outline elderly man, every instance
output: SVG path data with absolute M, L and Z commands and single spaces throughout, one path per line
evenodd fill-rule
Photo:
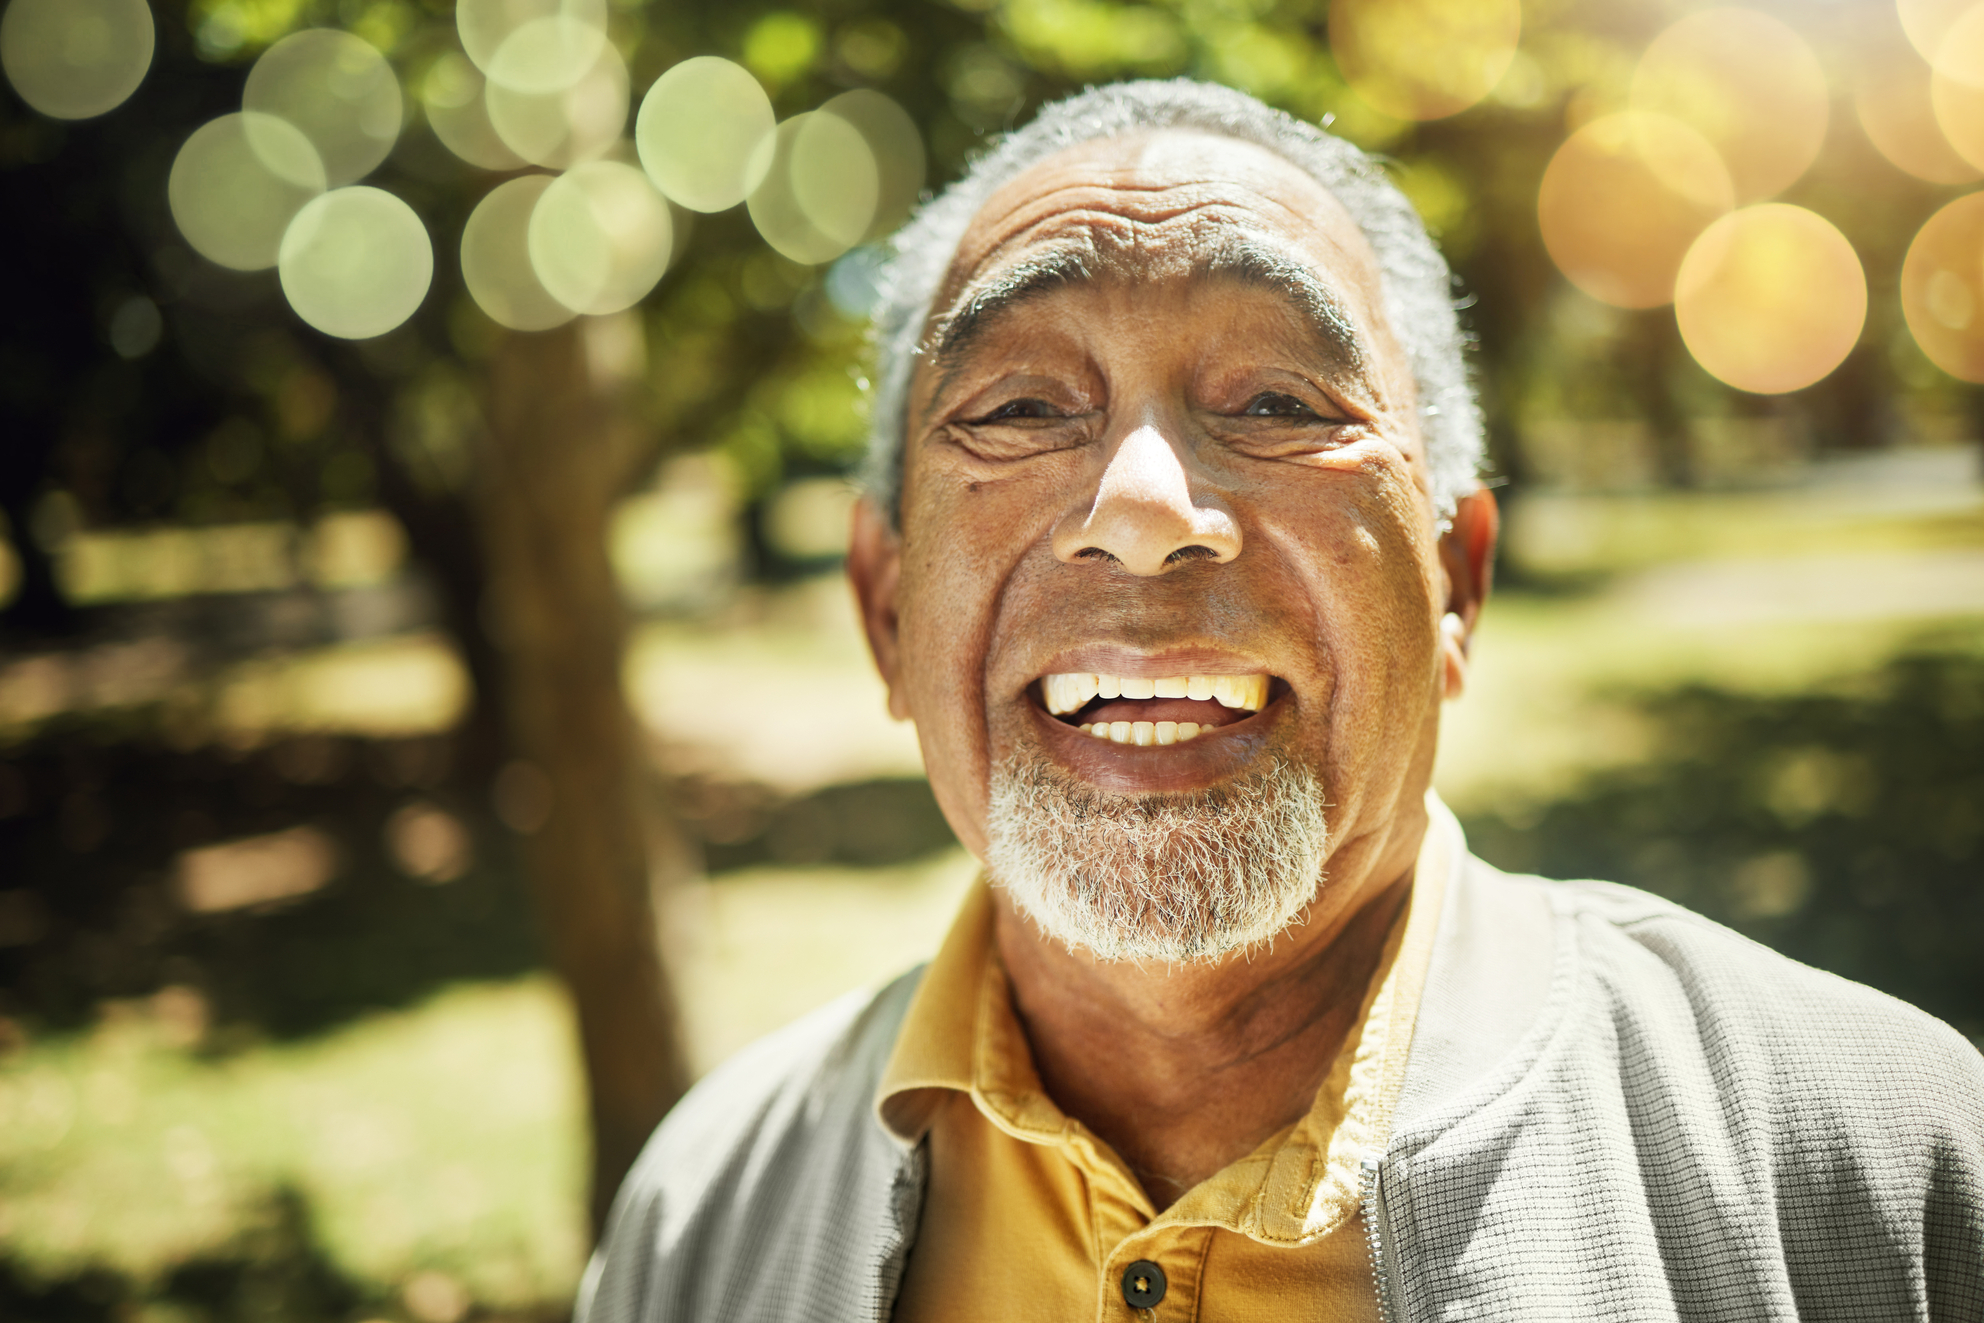
M 625 1186 L 580 1298 L 584 1323 L 678 1320 L 1157 1320 L 1523 1318 L 1984 1318 L 1984 1063 L 1961 1036 L 1888 998 L 1789 962 L 1662 901 L 1616 886 L 1507 877 L 1468 856 L 1456 822 L 1428 793 L 1442 701 L 1461 692 L 1497 530 L 1444 267 L 1407 203 L 1356 149 L 1231 91 L 1182 82 L 1105 87 L 1051 107 L 992 151 L 903 232 L 880 320 L 875 462 L 848 563 L 893 714 L 915 721 L 937 799 L 987 873 L 929 967 L 791 1025 L 714 1072 L 664 1123 Z

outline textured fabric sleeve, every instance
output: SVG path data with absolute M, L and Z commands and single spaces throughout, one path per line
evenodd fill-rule
M 1787 959 L 1683 909 L 1629 917 L 1638 899 L 1589 888 L 1587 902 L 1666 967 L 1686 1001 L 1720 1114 L 1713 1131 L 1741 1139 L 1732 1148 L 1739 1183 L 1771 1221 L 1749 1231 L 1761 1252 L 1778 1251 L 1801 1319 L 1984 1319 L 1978 1216 L 1984 1190 L 1984 1062 L 1959 1032 L 1890 997 Z M 1661 1074 L 1651 1051 L 1628 1051 L 1622 1064 L 1629 1073 Z M 1696 1125 L 1680 1129 L 1679 1157 L 1687 1161 L 1686 1135 L 1709 1132 Z
M 1774 1216 L 1774 1233 L 1801 1319 L 1895 1318 L 1984 1320 L 1979 1212 L 1984 1205 L 1984 1064 L 1975 1047 L 1950 1027 L 1886 995 L 1778 956 L 1696 915 L 1669 910 L 1621 920 L 1620 929 L 1668 968 L 1685 991 L 1724 1116 L 1722 1131 L 1750 1130 L 1757 1142 L 1745 1146 L 1745 1185 Z M 1627 1070 L 1658 1070 L 1645 1052 L 1627 1056 Z M 1602 912 L 1620 902 L 1593 897 Z
M 574 1323 L 766 1323 L 800 1319 L 836 1323 L 886 1318 L 922 1190 L 917 1155 L 890 1137 L 873 1117 L 873 1091 L 916 979 L 912 974 L 879 993 L 846 997 L 748 1048 L 692 1089 L 657 1130 L 622 1187 L 581 1287 Z
M 1718 1323 L 1981 1319 L 1979 1210 L 1984 1200 L 1984 1062 L 1956 1031 L 1893 998 L 1799 964 L 1645 893 L 1588 882 L 1553 888 L 1561 926 L 1551 992 L 1532 1032 L 1496 1069 L 1404 1125 L 1385 1159 L 1389 1233 L 1397 1239 L 1401 1317 L 1648 1320 Z
M 1970 1124 L 1942 1136 L 1929 1156 L 1922 1234 L 1929 1317 L 1937 1323 L 1984 1323 L 1984 1124 L 1977 1121 L 1974 1110 Z M 1975 1053 L 1952 1052 L 1951 1074 L 1958 1087 L 1967 1089 L 1972 1100 L 1984 1100 L 1984 1064 Z

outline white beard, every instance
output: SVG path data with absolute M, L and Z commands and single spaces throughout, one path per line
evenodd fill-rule
M 1113 795 L 1074 783 L 1044 763 L 1001 762 L 992 772 L 987 862 L 991 878 L 1048 937 L 1104 960 L 1207 962 L 1272 941 L 1307 910 L 1322 883 L 1327 834 L 1323 785 L 1313 770 L 1277 760 L 1265 773 L 1218 789 L 1190 794 Z

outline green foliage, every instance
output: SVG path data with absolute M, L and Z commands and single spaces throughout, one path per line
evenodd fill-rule
M 1189 48 L 1178 18 L 1154 6 L 1106 4 L 1103 0 L 1010 0 L 999 9 L 999 24 L 1021 56 L 1040 69 L 1076 79 L 1089 80 L 1129 75 L 1160 76 L 1181 70 Z
M 822 34 L 819 24 L 810 16 L 790 11 L 776 11 L 759 18 L 747 32 L 742 45 L 743 63 L 775 92 L 808 71 L 816 61 L 822 47 Z
M 213 60 L 252 56 L 289 33 L 327 16 L 328 7 L 319 0 L 193 0 L 187 16 L 201 54 Z
M 1479 240 L 1478 219 L 1467 184 L 1459 172 L 1436 156 L 1428 154 L 1411 161 L 1392 162 L 1391 170 L 1394 181 L 1419 212 L 1428 230 L 1440 244 L 1451 262 L 1471 253 Z
M 788 443 L 801 454 L 828 467 L 847 467 L 859 457 L 865 440 L 865 416 L 859 389 L 847 365 L 829 360 L 814 365 L 793 376 L 769 383 L 758 393 L 762 407 L 776 420 Z
M 187 10 L 187 22 L 202 57 L 217 61 L 248 60 L 293 31 L 314 26 L 342 27 L 367 41 L 389 56 L 398 53 L 407 40 L 436 18 L 447 19 L 453 6 L 443 0 L 315 0 L 193 0 Z
M 396 396 L 386 438 L 394 456 L 418 488 L 429 497 L 462 493 L 470 479 L 473 461 L 472 448 L 478 418 L 474 383 L 457 366 L 443 362 L 435 364 Z

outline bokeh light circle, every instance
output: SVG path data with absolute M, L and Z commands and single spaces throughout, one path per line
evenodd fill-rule
M 284 233 L 295 215 L 326 188 L 325 171 L 310 139 L 287 121 L 251 111 L 218 117 L 193 132 L 177 154 L 168 179 L 168 205 L 181 232 L 196 251 L 217 264 L 239 270 L 257 270 L 276 265 Z
M 526 162 L 558 169 L 598 157 L 620 140 L 626 126 L 629 104 L 629 81 L 625 63 L 612 45 L 605 44 L 590 71 L 569 87 L 549 93 L 527 93 L 490 81 L 483 91 L 489 120 L 503 144 Z
M 760 149 L 777 129 L 774 113 L 766 92 L 746 68 L 719 57 L 698 56 L 672 66 L 648 89 L 636 120 L 635 140 L 641 163 L 662 193 L 675 203 L 695 212 L 717 212 L 739 204 L 757 187 L 770 160 Z
M 329 183 L 334 186 L 360 179 L 384 160 L 396 142 L 403 122 L 404 105 L 398 80 L 382 54 L 370 44 L 348 32 L 312 28 L 281 39 L 260 56 L 249 73 L 243 92 L 244 109 L 280 117 L 301 130 L 318 150 Z
M 455 7 L 457 32 L 467 57 L 487 75 L 496 67 L 505 44 L 525 26 L 548 19 L 568 21 L 603 35 L 608 28 L 607 0 L 457 0 Z M 576 73 L 583 73 L 590 65 L 592 56 L 578 64 Z M 522 87 L 517 90 L 556 90 L 551 87 Z
M 663 275 L 671 255 L 672 233 L 668 205 L 642 170 L 611 160 L 582 164 L 557 178 L 536 202 L 529 224 L 527 245 L 532 268 L 548 293 L 575 312 L 600 315 L 621 311 L 645 297 Z
M 1521 30 L 1520 0 L 1334 0 L 1327 15 L 1330 47 L 1349 85 L 1362 99 L 1380 111 L 1402 119 L 1428 120 L 1451 116 L 1479 102 L 1493 90 L 1515 57 Z
M 1950 146 L 1970 165 L 1984 167 L 1984 4 L 1967 11 L 1950 26 L 1932 62 L 1930 93 L 1936 119 Z
M 431 285 L 434 264 L 432 244 L 425 228 L 411 207 L 399 198 L 375 187 L 353 186 L 326 192 L 301 209 L 283 237 L 278 268 L 283 292 L 299 318 L 326 334 L 347 339 L 366 339 L 387 333 L 415 313 Z
M 1539 190 L 1538 213 L 1543 241 L 1554 262 L 1578 288 L 1603 302 L 1625 308 L 1648 308 L 1671 302 L 1681 260 L 1699 233 L 1734 205 L 1733 187 L 1719 156 L 1699 133 L 1669 116 L 1627 112 L 1598 118 L 1576 131 L 1561 145 L 1547 167 Z
M 513 330 L 531 331 L 549 329 L 570 320 L 577 315 L 548 292 L 534 270 L 529 250 L 529 229 L 536 205 L 554 181 L 552 176 L 537 174 L 510 179 L 489 192 L 476 206 L 465 226 L 461 246 L 461 265 L 464 283 L 476 304 L 494 321 Z
M 1668 27 L 1649 44 L 1635 69 L 1631 89 L 1632 109 L 1670 115 L 1698 130 L 1723 157 L 1740 202 L 1774 197 L 1802 176 L 1817 156 L 1826 135 L 1830 96 L 1821 64 L 1806 41 L 1782 21 L 1753 9 L 1715 7 L 1689 14 Z
M 1862 33 L 1854 63 L 1854 98 L 1857 117 L 1867 138 L 1885 158 L 1903 172 L 1932 183 L 1951 184 L 1977 180 L 1980 172 L 1952 147 L 1938 121 L 1931 94 L 1931 67 L 1899 33 Z
M 76 120 L 98 116 L 120 106 L 140 86 L 154 55 L 155 29 L 146 0 L 12 0 L 0 20 L 0 64 L 17 93 L 34 109 L 53 118 Z
M 1945 205 L 1924 224 L 1911 243 L 1901 271 L 1901 305 L 1910 332 L 1927 357 L 1945 371 L 1964 381 L 1984 382 L 1984 194 L 1970 194 Z
M 1716 221 L 1696 241 L 1683 260 L 1676 281 L 1676 314 L 1683 340 L 1698 363 L 1720 381 L 1753 393 L 1781 393 L 1811 385 L 1835 369 L 1856 344 L 1865 320 L 1867 295 L 1864 272 L 1850 244 L 1832 223 L 1804 208 L 1774 203 L 1742 208 Z
M 861 134 L 872 154 L 877 171 L 877 188 L 874 214 L 865 238 L 877 238 L 894 230 L 906 219 L 918 200 L 926 178 L 926 156 L 922 138 L 909 114 L 891 98 L 870 89 L 857 89 L 833 97 L 820 107 L 819 114 L 843 119 Z
M 806 116 L 793 136 L 791 158 L 787 165 L 793 201 L 807 221 L 819 232 L 845 249 L 859 243 L 868 233 L 877 212 L 881 174 L 874 152 L 866 138 L 852 123 L 834 114 L 818 112 Z
M 489 65 L 488 80 L 519 92 L 542 94 L 563 90 L 581 79 L 598 60 L 607 38 L 603 29 L 566 14 L 553 14 L 522 24 L 503 41 Z
M 1925 61 L 1933 60 L 1952 25 L 1975 4 L 1977 0 L 1896 0 L 1895 9 L 1907 39 Z
M 802 264 L 830 262 L 858 242 L 872 219 L 879 175 L 863 137 L 844 120 L 816 112 L 800 114 L 778 125 L 773 136 L 759 146 L 755 172 L 762 171 L 762 178 L 747 200 L 748 211 L 762 238 L 781 255 Z
M 459 51 L 445 51 L 428 66 L 417 87 L 432 132 L 450 151 L 466 163 L 487 170 L 512 170 L 527 163 L 506 145 L 490 120 L 485 99 L 485 80 L 480 70 Z

